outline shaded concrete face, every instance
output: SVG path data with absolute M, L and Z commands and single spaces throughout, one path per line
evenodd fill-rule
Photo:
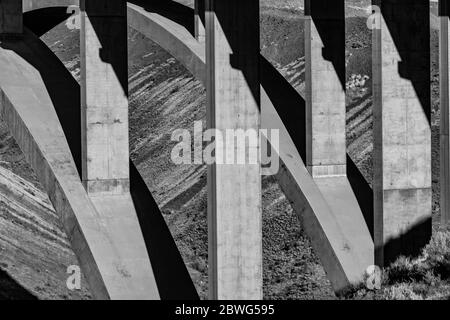
M 440 154 L 441 163 L 440 168 L 441 200 L 440 207 L 443 224 L 448 224 L 450 221 L 450 142 L 449 135 L 450 113 L 450 81 L 449 83 L 450 75 L 449 63 L 450 55 L 449 27 L 450 7 L 450 1 L 446 0 L 440 0 L 439 3 L 440 27 L 440 102 L 441 112 L 440 145 L 441 149 Z
M 23 33 L 23 23 L 22 4 L 22 0 L 2 0 L 0 3 L 0 35 L 15 35 Z
M 210 165 L 208 169 L 208 192 L 210 296 L 213 299 L 262 299 L 262 221 L 261 198 L 261 167 L 258 159 L 257 164 L 234 165 Z M 227 129 L 259 130 L 260 124 L 259 43 L 259 0 L 208 0 L 206 7 L 207 96 L 208 106 L 207 115 L 209 127 L 223 132 Z M 254 152 L 253 148 L 259 149 L 259 138 L 257 144 L 245 149 L 247 155 Z M 237 146 L 233 146 L 234 150 L 223 150 L 238 152 Z
M 381 8 L 381 16 L 380 29 L 373 31 L 374 157 L 374 233 L 376 249 L 376 262 L 381 265 L 388 263 L 402 254 L 406 255 L 419 253 L 421 249 L 428 241 L 431 234 L 431 141 L 430 118 L 430 65 L 429 2 L 414 0 L 405 1 L 383 0 L 372 2 Z
M 345 1 L 310 0 L 305 2 L 305 13 L 306 17 L 305 26 L 306 88 L 306 124 L 307 128 L 306 143 L 307 148 L 306 159 L 308 170 L 315 176 L 345 175 L 346 155 L 345 110 Z
M 129 165 L 128 112 L 127 35 L 126 2 L 121 0 L 109 1 L 101 1 L 85 0 L 80 2 L 81 10 L 81 68 L 83 141 L 83 180 L 89 193 L 110 194 L 119 194 L 129 191 Z

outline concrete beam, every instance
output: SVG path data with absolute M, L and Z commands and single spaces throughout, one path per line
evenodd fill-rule
M 423 246 L 427 244 L 431 235 L 432 192 L 431 182 L 430 77 L 430 38 L 429 27 L 430 23 L 429 2 L 420 0 L 403 1 L 387 0 L 379 0 L 372 3 L 381 9 L 381 16 L 378 25 L 373 32 L 373 76 L 374 118 L 374 178 L 373 182 L 374 198 L 376 261 L 381 266 L 393 261 L 400 255 L 419 254 Z
M 307 129 L 306 140 L 306 162 L 308 169 L 314 177 L 346 175 L 346 136 L 345 73 L 345 0 L 328 1 L 324 0 L 306 0 L 305 5 L 305 31 L 306 89 L 306 125 Z
M 440 29 L 440 105 L 441 111 L 440 144 L 440 164 L 440 183 L 441 187 L 440 196 L 441 196 L 440 207 L 442 223 L 447 225 L 450 221 L 450 140 L 449 136 L 450 116 L 450 37 L 449 30 L 450 8 L 450 1 L 446 0 L 439 0 Z
M 23 33 L 23 23 L 22 4 L 22 0 L 2 0 L 0 3 L 0 35 L 17 35 Z
M 120 0 L 110 1 L 84 0 L 80 2 L 81 12 L 81 72 L 83 135 L 82 145 L 83 149 L 83 180 L 89 194 L 126 194 L 129 190 L 129 147 L 128 124 L 128 90 L 126 1 Z
M 262 300 L 262 220 L 261 197 L 261 169 L 259 156 L 253 164 L 248 160 L 253 151 L 259 152 L 259 138 L 245 148 L 246 164 L 212 164 L 208 168 L 209 272 L 210 299 L 237 299 Z M 259 47 L 259 0 L 208 0 L 206 5 L 207 99 L 207 118 L 208 128 L 215 129 L 224 134 L 227 129 L 252 131 L 259 137 L 260 120 Z M 237 146 L 226 143 L 222 151 L 224 155 L 238 152 Z

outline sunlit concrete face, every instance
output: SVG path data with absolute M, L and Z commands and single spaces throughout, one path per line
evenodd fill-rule
M 307 165 L 310 172 L 315 176 L 345 175 L 346 169 L 345 98 L 345 4 L 343 0 L 335 1 L 315 0 L 313 1 L 305 1 L 305 13 L 306 17 L 305 28 L 306 88 L 307 136 Z
M 450 75 L 450 44 L 449 31 L 450 1 L 446 0 L 439 0 L 440 28 L 440 97 L 441 119 L 440 157 L 441 161 L 440 168 L 440 176 L 441 194 L 440 209 L 443 224 L 448 224 L 450 221 L 450 142 L 449 135 L 450 113 L 450 81 L 449 83 Z
M 261 198 L 261 169 L 259 159 L 257 164 L 233 165 L 210 164 L 208 175 L 209 257 L 209 270 L 210 298 L 215 299 L 262 299 L 262 221 Z M 206 27 L 208 127 L 223 132 L 228 129 L 259 130 L 260 125 L 259 46 L 259 0 L 208 0 L 206 12 Z M 246 150 L 246 155 L 254 153 L 250 148 Z
M 373 30 L 374 118 L 374 168 L 375 228 L 376 262 L 381 265 L 390 262 L 401 254 L 415 254 L 428 242 L 431 232 L 431 134 L 429 118 L 430 114 L 430 64 L 429 3 L 425 1 L 402 1 L 384 0 L 373 2 L 381 8 L 380 29 Z
M 23 33 L 23 26 L 22 5 L 22 1 L 14 0 L 2 0 L 0 3 L 0 35 L 13 35 L 11 34 L 17 35 Z
M 120 194 L 129 191 L 129 141 L 128 136 L 127 39 L 126 1 L 91 1 L 87 0 L 81 2 L 81 19 L 82 23 L 81 34 L 82 109 L 83 137 L 83 179 L 89 193 Z M 104 8 L 101 2 L 105 3 Z

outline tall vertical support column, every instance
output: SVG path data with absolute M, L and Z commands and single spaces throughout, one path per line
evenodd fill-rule
M 379 19 L 374 25 L 373 38 L 374 160 L 374 174 L 373 187 L 374 191 L 375 257 L 376 263 L 381 266 L 393 261 L 400 255 L 413 255 L 418 253 L 429 240 L 431 235 L 432 196 L 431 182 L 430 77 L 430 26 L 429 1 L 417 0 L 378 0 L 372 2 L 380 8 Z
M 346 252 L 342 257 L 352 252 L 353 258 L 341 258 L 340 261 L 351 283 L 359 281 L 367 268 L 374 263 L 373 253 L 374 248 L 368 224 L 365 219 L 365 212 L 362 211 L 347 174 L 346 121 L 345 81 L 346 77 L 345 62 L 345 0 L 305 0 L 305 19 L 306 101 L 306 163 L 308 171 L 312 175 L 314 182 L 332 214 L 327 222 L 333 221 L 345 237 L 345 245 L 337 245 L 337 255 L 345 247 Z M 331 243 L 337 243 L 343 239 L 328 231 L 327 235 Z M 327 266 L 333 258 L 322 256 L 322 263 Z M 336 279 L 338 272 L 328 269 L 330 277 Z M 314 239 L 315 235 L 310 236 Z
M 130 193 L 130 174 L 128 128 L 128 75 L 127 40 L 127 13 L 125 0 L 80 0 L 81 16 L 81 76 L 82 130 L 82 176 L 84 185 L 96 212 L 86 226 L 96 236 L 89 244 L 91 249 L 95 251 L 96 260 L 111 299 L 160 299 L 160 294 L 137 215 L 136 206 Z
M 440 205 L 441 216 L 443 224 L 448 224 L 450 221 L 450 140 L 449 136 L 450 116 L 450 46 L 449 29 L 450 7 L 450 0 L 440 0 L 439 3 L 440 27 L 440 99 L 441 119 L 440 136 L 441 134 L 440 145 L 440 184 L 441 188 L 440 193 L 441 200 Z
M 22 0 L 0 0 L 0 35 L 17 35 L 23 33 L 23 21 L 22 4 Z
M 262 299 L 262 220 L 261 197 L 261 171 L 259 155 L 260 101 L 259 46 L 259 0 L 207 0 L 206 11 L 207 84 L 208 114 L 208 127 L 216 130 L 216 163 L 209 166 L 208 171 L 209 264 L 210 299 Z M 253 137 L 244 150 L 230 140 L 226 141 L 224 151 L 217 142 L 219 135 L 225 136 L 226 130 L 242 130 Z M 245 152 L 246 164 L 220 164 L 219 154 L 228 155 Z
M 81 40 L 82 96 L 83 152 L 83 181 L 89 194 L 122 194 L 129 191 L 129 150 L 128 127 L 128 89 L 127 44 L 127 22 L 126 1 L 120 0 L 81 0 L 82 17 Z
M 327 1 L 323 0 L 305 0 L 305 40 L 306 78 L 307 142 L 306 162 L 310 172 L 314 177 L 346 175 L 346 169 L 345 90 L 345 7 L 344 0 Z
M 194 6 L 195 14 L 194 20 L 195 26 L 195 38 L 200 42 L 204 43 L 205 41 L 206 34 L 205 25 L 205 1 L 207 0 L 195 0 L 195 8 Z

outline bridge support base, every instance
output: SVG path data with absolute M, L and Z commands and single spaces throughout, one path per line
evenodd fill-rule
M 216 144 L 216 162 L 208 167 L 208 190 L 210 299 L 244 299 L 257 300 L 262 299 L 262 221 L 261 198 L 261 171 L 259 155 L 260 101 L 259 68 L 259 0 L 208 0 L 206 10 L 206 29 L 207 75 L 208 127 L 216 129 L 216 133 L 225 136 L 227 130 L 241 130 L 255 134 L 256 138 L 251 140 L 244 150 L 240 150 L 234 142 L 227 139 L 224 149 Z M 234 164 L 217 164 L 220 152 L 225 156 L 234 155 Z M 242 156 L 237 152 L 245 152 L 246 164 L 236 164 L 236 158 Z M 250 161 L 249 156 L 256 153 L 255 163 Z

